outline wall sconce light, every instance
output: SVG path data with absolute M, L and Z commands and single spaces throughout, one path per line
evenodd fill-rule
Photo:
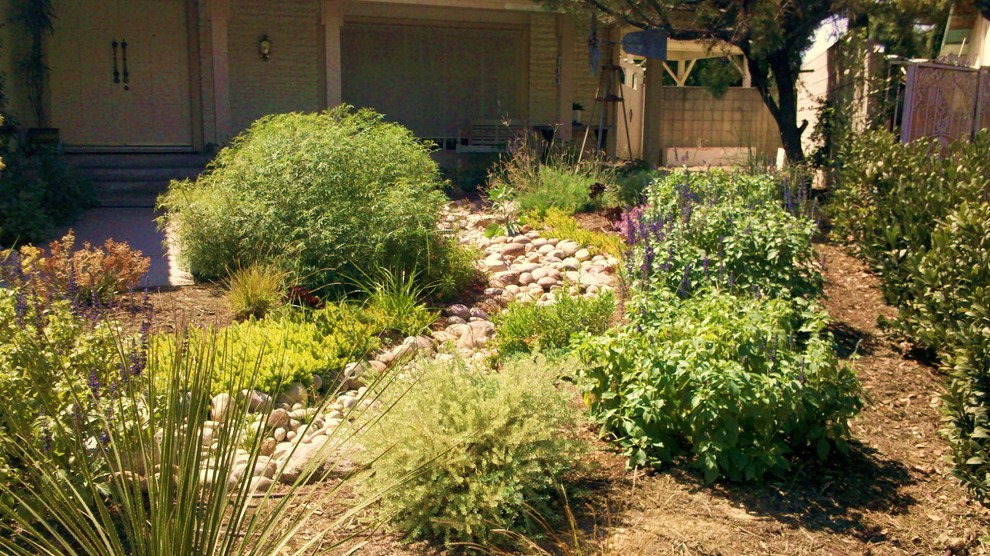
M 272 45 L 267 35 L 262 35 L 259 41 L 258 46 L 261 57 L 266 63 L 271 58 Z

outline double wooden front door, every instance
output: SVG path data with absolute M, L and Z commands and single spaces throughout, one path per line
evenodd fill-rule
M 192 128 L 187 11 L 186 0 L 74 0 L 60 2 L 49 52 L 51 71 L 51 124 L 61 129 L 62 141 L 69 147 L 190 147 L 193 141 Z

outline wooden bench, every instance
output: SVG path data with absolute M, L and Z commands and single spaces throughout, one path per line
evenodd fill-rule
M 527 130 L 523 120 L 499 120 L 492 119 L 472 121 L 466 131 L 459 134 L 456 149 L 457 153 L 490 153 L 505 152 L 510 142 L 523 136 Z

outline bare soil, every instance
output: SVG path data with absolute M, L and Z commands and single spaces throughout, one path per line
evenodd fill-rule
M 760 484 L 742 485 L 727 483 L 706 486 L 699 475 L 687 467 L 672 466 L 658 471 L 626 470 L 623 459 L 586 424 L 581 432 L 593 446 L 570 500 L 585 541 L 569 554 L 693 554 L 867 555 L 904 554 L 917 555 L 990 554 L 990 511 L 967 498 L 967 493 L 951 475 L 951 465 L 943 460 L 949 449 L 939 434 L 941 378 L 936 369 L 904 356 L 898 343 L 877 326 L 878 315 L 893 316 L 897 312 L 883 303 L 876 278 L 863 263 L 831 244 L 817 246 L 826 258 L 827 302 L 840 355 L 856 368 L 868 398 L 864 410 L 852 423 L 852 453 L 825 463 L 809 462 L 798 465 L 790 476 Z M 189 322 L 220 325 L 230 321 L 230 312 L 218 287 L 197 286 L 151 294 L 158 322 Z M 373 522 L 371 511 L 353 518 L 335 532 L 337 540 L 356 533 L 342 548 L 317 550 L 319 554 L 420 555 L 446 554 L 445 550 L 424 543 L 405 544 L 394 533 L 362 531 Z M 301 541 L 330 526 L 354 501 L 353 491 L 348 487 L 333 494 L 299 536 Z M 307 488 L 329 490 L 334 485 L 322 484 Z

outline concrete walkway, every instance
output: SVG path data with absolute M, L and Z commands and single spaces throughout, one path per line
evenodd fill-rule
M 166 247 L 166 234 L 159 230 L 154 219 L 157 215 L 153 209 L 154 199 L 150 198 L 140 203 L 132 203 L 139 206 L 100 207 L 88 210 L 72 225 L 59 231 L 59 238 L 70 228 L 75 232 L 77 248 L 87 241 L 94 246 L 101 246 L 109 238 L 119 242 L 125 242 L 151 259 L 150 270 L 139 287 L 157 288 L 193 284 L 192 276 L 178 268 L 174 248 Z

